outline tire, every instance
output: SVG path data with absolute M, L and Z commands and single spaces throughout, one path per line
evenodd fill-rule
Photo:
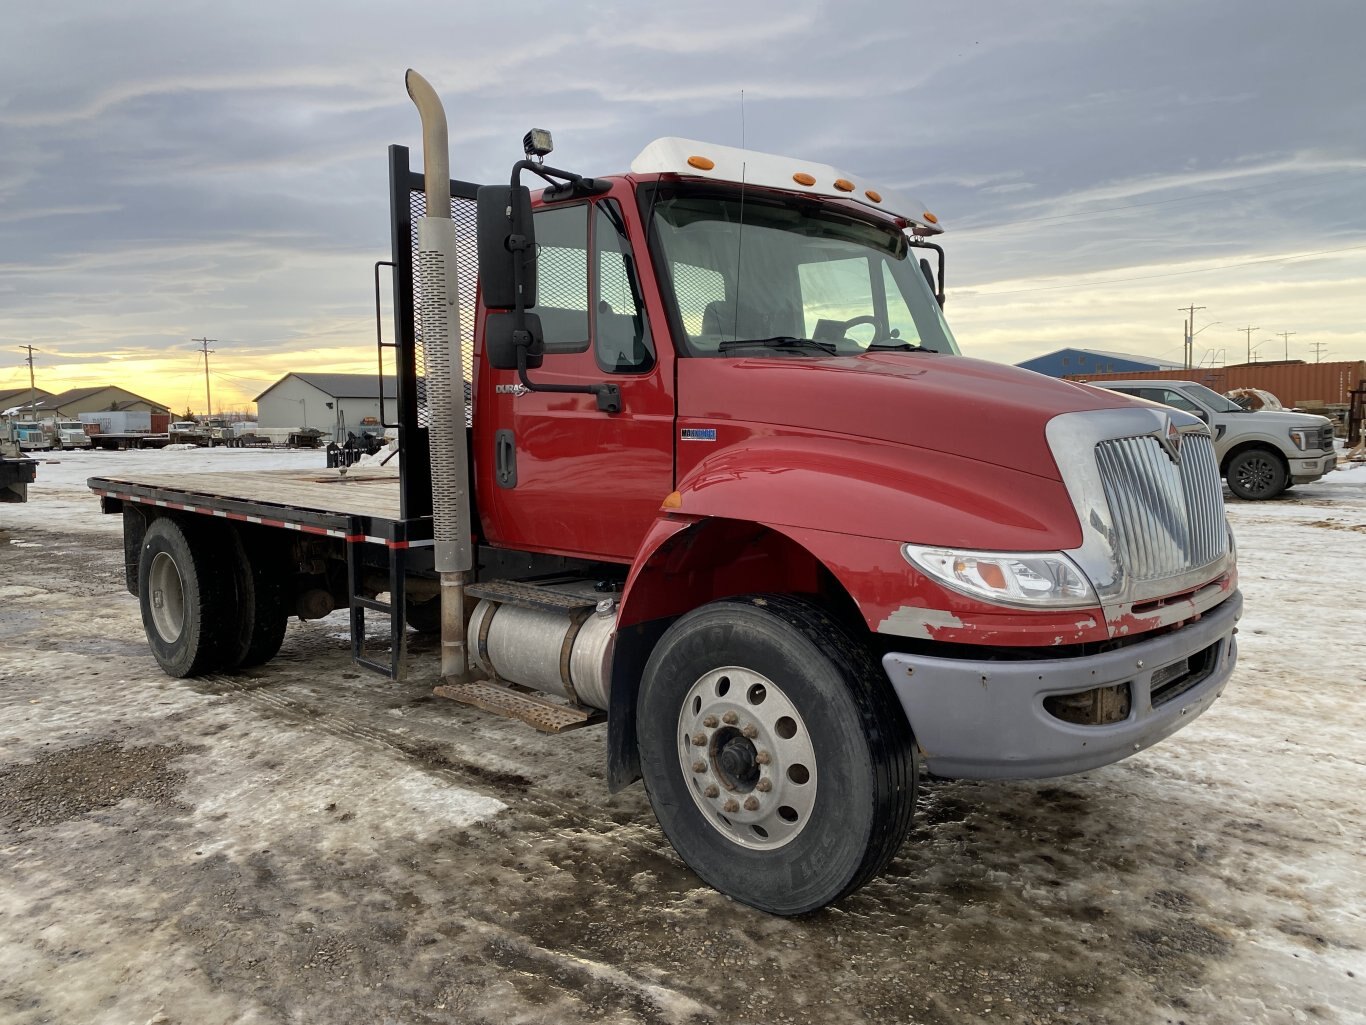
M 253 538 L 249 548 L 239 530 L 233 528 L 230 532 L 236 595 L 235 633 L 232 648 L 225 662 L 226 668 L 248 668 L 266 663 L 277 654 L 283 642 L 290 611 L 288 580 L 283 569 L 285 554 L 277 539 L 263 535 Z
M 149 524 L 139 554 L 139 602 L 148 643 L 157 662 L 168 675 L 179 678 L 191 677 L 222 668 L 233 651 L 236 629 L 233 575 L 215 531 L 201 530 L 198 525 L 161 517 Z
M 424 634 L 439 635 L 441 630 L 441 601 L 439 597 L 423 602 L 418 602 L 410 600 L 405 603 L 405 618 L 408 624 L 419 633 Z
M 909 831 L 916 797 L 918 762 L 910 727 L 875 659 L 822 608 L 784 595 L 751 595 L 715 601 L 680 618 L 659 640 L 645 668 L 637 705 L 637 732 L 644 783 L 661 828 L 684 861 L 708 884 L 741 902 L 776 915 L 795 915 L 816 910 L 857 890 L 885 869 Z
M 1287 488 L 1289 478 L 1285 462 L 1276 452 L 1263 448 L 1254 448 L 1241 451 L 1231 459 L 1227 467 L 1225 477 L 1231 492 L 1238 498 L 1253 501 L 1273 498 Z

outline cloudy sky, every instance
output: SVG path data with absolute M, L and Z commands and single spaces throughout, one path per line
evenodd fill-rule
M 600 174 L 623 170 L 649 139 L 670 134 L 739 145 L 742 89 L 747 146 L 830 163 L 919 198 L 949 227 L 949 315 L 966 353 L 1013 363 L 1068 344 L 1181 358 L 1182 306 L 1197 304 L 1196 357 L 1234 363 L 1246 358 L 1246 326 L 1261 358 L 1291 357 L 1366 359 L 1366 6 L 1358 0 L 1232 0 L 924 3 L 919 0 L 648 3 L 466 3 L 396 5 L 350 2 L 123 0 L 116 4 L 64 0 L 7 7 L 0 43 L 0 390 L 28 383 L 20 345 L 35 345 L 39 384 L 50 389 L 116 382 L 176 407 L 203 408 L 203 371 L 192 337 L 214 337 L 214 405 L 250 409 L 248 399 L 290 369 L 370 370 L 373 366 L 372 262 L 387 257 L 386 144 L 420 145 L 418 120 L 402 86 L 405 67 L 420 69 L 443 95 L 451 125 L 454 176 L 501 181 L 532 124 L 555 132 L 557 165 Z

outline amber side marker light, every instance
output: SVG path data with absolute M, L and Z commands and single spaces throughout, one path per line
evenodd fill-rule
M 693 155 L 687 159 L 688 165 L 697 169 L 704 170 L 712 170 L 715 166 L 715 162 L 711 159 L 704 156 Z
M 875 203 L 882 203 L 882 198 L 881 194 L 873 190 L 865 190 L 865 196 L 871 201 Z
M 855 187 L 853 183 L 845 179 L 837 179 L 832 183 L 836 189 L 843 192 L 852 192 Z
M 922 215 L 923 219 L 930 224 L 937 224 L 938 220 L 937 216 L 925 210 Z
M 662 503 L 661 508 L 667 510 L 672 510 L 681 508 L 681 492 L 675 491 L 666 496 Z
M 798 172 L 793 175 L 793 180 L 799 184 L 806 186 L 813 186 L 816 182 L 815 177 L 805 172 Z

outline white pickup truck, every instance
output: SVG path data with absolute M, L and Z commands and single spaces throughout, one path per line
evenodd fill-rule
M 1326 417 L 1311 414 L 1268 410 L 1249 411 L 1203 385 L 1188 381 L 1135 379 L 1090 382 L 1094 385 L 1190 412 L 1206 422 L 1213 436 L 1221 472 L 1234 496 L 1247 500 L 1271 499 L 1294 484 L 1312 483 L 1336 466 L 1333 426 Z

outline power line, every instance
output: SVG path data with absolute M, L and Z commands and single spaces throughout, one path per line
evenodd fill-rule
M 1279 333 L 1283 339 L 1284 345 L 1284 359 L 1288 361 L 1289 360 L 1288 351 L 1288 337 L 1298 332 L 1285 331 Z
M 31 345 L 19 346 L 27 351 L 26 361 L 28 366 L 30 381 L 30 419 L 34 419 L 36 415 L 36 391 L 34 371 L 34 360 L 33 353 L 35 348 Z
M 1203 310 L 1207 307 L 1192 305 L 1188 308 L 1179 308 L 1178 312 L 1188 312 L 1188 318 L 1185 323 L 1184 342 L 1183 346 L 1184 358 L 1184 367 L 1189 370 L 1192 365 L 1192 351 L 1194 332 L 1194 313 L 1198 310 Z
M 212 417 L 213 411 L 210 388 L 209 355 L 215 351 L 208 348 L 209 343 L 218 341 L 206 337 L 199 339 L 190 339 L 201 343 L 204 360 L 204 373 L 206 392 L 206 415 Z

